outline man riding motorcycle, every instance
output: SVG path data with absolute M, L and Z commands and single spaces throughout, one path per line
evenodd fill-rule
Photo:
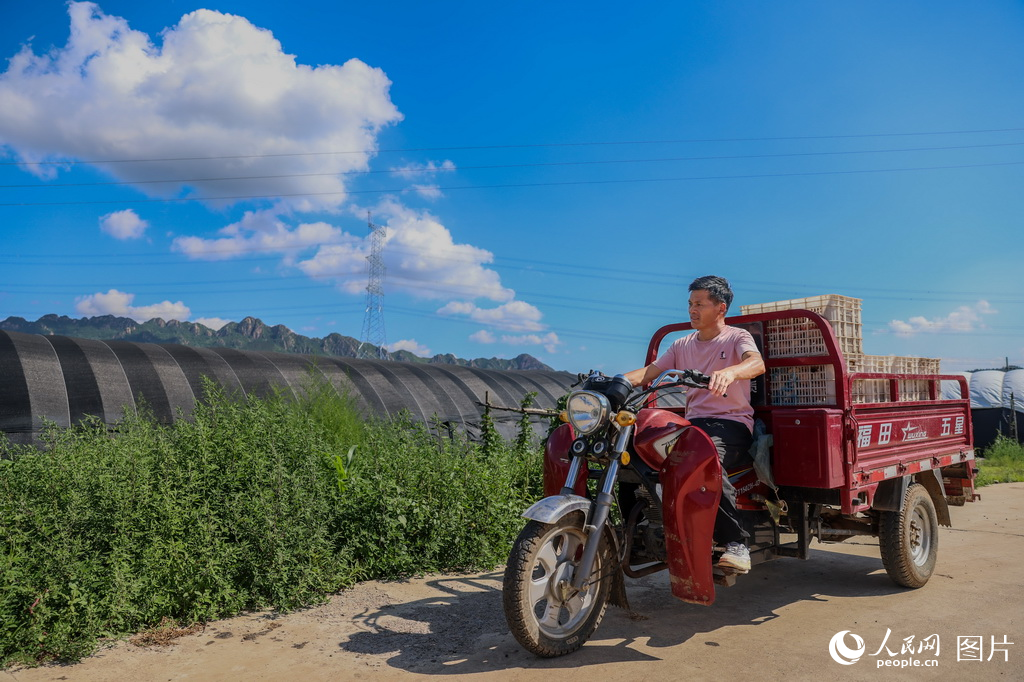
M 687 395 L 686 417 L 693 425 L 702 429 L 715 444 L 723 471 L 751 462 L 749 452 L 752 441 L 753 409 L 750 403 L 750 381 L 766 372 L 764 363 L 750 332 L 725 324 L 725 315 L 733 299 L 733 293 L 727 280 L 716 275 L 696 278 L 689 286 L 689 313 L 694 333 L 677 340 L 653 363 L 625 374 L 625 379 L 635 387 L 650 383 L 664 371 L 675 369 L 698 369 L 711 377 L 707 391 L 692 391 Z M 736 505 L 736 490 L 723 475 L 721 500 L 715 523 L 714 539 L 726 549 L 717 565 L 736 573 L 747 573 L 750 568 L 750 557 L 746 543 L 749 536 L 742 523 Z

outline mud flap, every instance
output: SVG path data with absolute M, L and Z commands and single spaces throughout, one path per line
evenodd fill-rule
M 624 574 L 620 564 L 616 566 L 612 578 L 612 582 L 609 595 L 609 603 L 614 606 L 630 611 L 625 585 Z M 606 542 L 610 543 L 613 555 L 617 558 L 621 556 L 621 548 L 617 536 L 610 526 L 606 525 L 605 528 Z
M 722 473 L 717 451 L 711 439 L 698 428 L 687 428 L 677 442 L 660 472 L 660 479 L 663 489 L 664 521 L 671 587 L 674 596 L 689 603 L 711 605 L 716 597 L 712 569 L 713 532 L 722 489 Z
M 951 517 L 947 501 L 945 495 L 941 472 L 937 469 L 933 469 L 929 471 L 922 471 L 915 475 L 915 480 L 926 488 L 934 504 L 937 516 L 938 523 L 943 526 L 952 527 Z

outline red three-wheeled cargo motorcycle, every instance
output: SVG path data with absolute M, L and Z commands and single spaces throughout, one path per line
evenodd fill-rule
M 729 318 L 726 323 L 748 329 L 763 350 L 767 373 L 753 384 L 752 398 L 757 424 L 752 452 L 755 467 L 723 473 L 713 442 L 685 419 L 683 407 L 658 406 L 658 396 L 674 390 L 703 390 L 708 378 L 695 371 L 667 371 L 648 387 L 634 391 L 626 379 L 591 372 L 568 397 L 565 421 L 546 442 L 544 469 L 545 497 L 523 513 L 528 522 L 513 546 L 504 578 L 503 601 L 507 622 L 520 645 L 540 656 L 560 656 L 580 648 L 598 626 L 609 603 L 626 607 L 625 580 L 667 569 L 673 595 L 692 604 L 712 605 L 717 585 L 730 586 L 738 577 L 714 565 L 723 548 L 715 546 L 712 535 L 724 475 L 733 481 L 748 529 L 752 565 L 782 557 L 808 558 L 810 541 L 839 542 L 856 535 L 878 536 L 884 569 L 897 584 L 912 588 L 924 586 L 935 568 L 939 525 L 951 525 L 950 507 L 974 500 L 974 456 L 967 385 L 963 377 L 871 367 L 862 357 L 842 353 L 830 322 L 810 310 L 784 310 Z M 663 326 L 651 339 L 646 363 L 653 362 L 665 337 L 691 328 L 688 323 Z M 959 382 L 959 398 L 942 399 L 942 381 Z

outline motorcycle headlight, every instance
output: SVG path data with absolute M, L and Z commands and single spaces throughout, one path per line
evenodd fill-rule
M 596 431 L 607 421 L 610 411 L 610 405 L 608 400 L 604 395 L 591 391 L 577 391 L 570 394 L 567 403 L 567 410 L 569 422 L 580 435 L 588 435 Z

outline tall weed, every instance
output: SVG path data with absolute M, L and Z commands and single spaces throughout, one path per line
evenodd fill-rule
M 394 577 L 428 571 L 491 567 L 507 558 L 508 549 L 522 523 L 519 513 L 540 495 L 540 453 L 518 451 L 506 444 L 476 445 L 459 438 L 438 440 L 421 425 L 407 420 L 369 426 L 364 454 L 355 456 L 352 478 L 339 513 L 346 544 L 360 570 L 360 578 Z
M 41 449 L 0 445 L 0 664 L 78 658 L 93 650 L 99 638 L 139 631 L 168 619 L 184 623 L 202 622 L 246 610 L 269 607 L 286 610 L 315 602 L 358 579 L 395 577 L 428 571 L 491 567 L 504 560 L 521 523 L 518 513 L 540 495 L 540 454 L 522 436 L 517 445 L 491 441 L 488 452 L 461 437 L 439 438 L 411 420 L 380 422 L 363 419 L 350 402 L 322 385 L 311 384 L 302 399 L 231 400 L 210 383 L 190 420 L 161 426 L 143 410 L 119 423 L 114 433 L 96 419 L 69 429 L 48 428 Z

